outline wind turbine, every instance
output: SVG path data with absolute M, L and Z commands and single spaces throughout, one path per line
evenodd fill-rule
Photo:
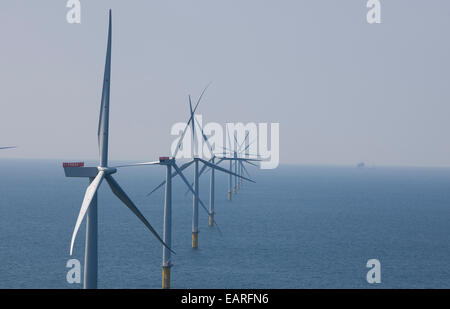
M 210 168 L 205 164 L 199 172 L 198 177 L 200 177 L 204 171 L 208 168 L 210 169 L 210 180 L 209 213 L 209 226 L 212 227 L 214 226 L 215 204 L 215 168 Z M 212 155 L 212 157 L 207 161 L 218 166 L 223 160 L 219 160 L 216 164 L 215 160 L 217 157 L 213 150 L 213 148 L 209 142 L 208 139 L 204 133 L 203 129 L 196 119 L 199 129 L 200 127 L 202 139 L 207 143 L 207 147 Z M 185 193 L 189 193 L 189 190 Z
M 191 126 L 192 134 L 192 141 L 194 144 L 194 155 L 193 159 L 182 166 L 186 168 L 190 165 L 194 163 L 194 179 L 192 187 L 188 182 L 186 184 L 193 195 L 193 204 L 192 227 L 192 248 L 198 248 L 198 208 L 199 204 L 203 207 L 208 214 L 211 222 L 214 222 L 214 212 L 211 212 L 211 205 L 209 211 L 199 197 L 199 164 L 201 163 L 205 166 L 222 172 L 237 176 L 249 181 L 255 182 L 245 177 L 240 176 L 217 165 L 201 158 L 197 154 L 197 150 L 195 134 L 195 112 L 209 84 L 203 91 L 194 108 L 192 106 L 191 98 L 189 95 L 190 116 L 185 128 L 179 140 L 173 157 L 175 158 L 177 153 L 180 148 L 187 130 L 189 126 Z M 148 196 L 164 185 L 167 181 L 163 181 L 148 194 Z M 173 177 L 179 173 L 175 172 L 172 176 Z M 184 181 L 184 176 L 180 174 Z M 202 136 L 204 137 L 203 131 Z
M 98 256 L 98 251 L 97 244 L 98 240 L 97 233 L 98 229 L 97 210 L 97 191 L 104 178 L 109 185 L 112 191 L 144 224 L 157 239 L 169 250 L 169 246 L 165 243 L 112 176 L 117 171 L 116 167 L 108 167 L 108 143 L 110 87 L 111 57 L 112 15 L 111 10 L 109 12 L 109 24 L 107 48 L 101 104 L 98 131 L 98 139 L 100 163 L 99 167 L 84 167 L 84 163 L 63 163 L 63 165 L 66 177 L 85 177 L 89 178 L 90 184 L 87 188 L 75 226 L 72 237 L 70 247 L 70 255 L 72 255 L 74 242 L 81 224 L 87 213 L 86 226 L 85 260 L 84 271 L 84 289 L 91 289 L 97 288 Z
M 166 166 L 166 180 L 164 181 L 148 195 L 149 195 L 165 184 L 164 209 L 163 240 L 168 245 L 163 247 L 162 278 L 162 288 L 165 289 L 170 288 L 170 278 L 171 268 L 173 265 L 171 261 L 171 251 L 167 248 L 171 246 L 172 226 L 171 228 L 172 216 L 172 178 L 178 175 L 180 176 L 190 192 L 195 195 L 198 190 L 198 181 L 194 187 L 190 185 L 182 171 L 194 163 L 196 162 L 193 160 L 184 164 L 180 167 L 176 164 L 176 160 L 174 158 L 166 157 L 160 157 L 158 161 L 138 163 L 127 165 L 116 166 L 119 167 L 143 166 L 148 165 L 162 165 Z M 210 215 L 210 213 L 203 202 L 197 195 L 197 201 L 206 212 Z M 204 163 L 208 164 L 209 163 L 201 159 L 200 160 Z M 176 171 L 172 173 L 172 167 Z M 198 239 L 196 243 L 198 247 Z M 218 169 L 224 170 L 219 167 Z M 214 169 L 218 167 L 213 167 Z M 197 215 L 198 217 L 198 210 Z
M 217 165 L 200 158 L 196 156 L 190 161 L 184 164 L 180 170 L 184 169 L 193 164 L 194 166 L 194 177 L 193 188 L 187 181 L 183 174 L 182 174 L 177 171 L 172 174 L 171 178 L 177 175 L 181 175 L 180 176 L 186 184 L 193 195 L 193 204 L 192 227 L 192 248 L 198 248 L 198 212 L 199 204 L 203 208 L 210 217 L 214 220 L 214 214 L 210 212 L 202 201 L 199 196 L 199 167 L 200 163 L 207 167 L 226 173 L 230 174 L 230 172 L 232 176 L 237 176 L 251 182 L 255 182 L 247 177 L 237 175 Z M 151 194 L 161 187 L 167 183 L 164 180 L 147 195 Z M 218 223 L 214 221 L 217 224 Z
M 198 144 L 196 139 L 197 135 L 195 129 L 196 125 L 200 130 L 202 139 L 204 140 L 207 145 L 209 150 L 212 155 L 208 162 L 214 164 L 217 166 L 225 159 L 221 159 L 215 164 L 214 160 L 218 157 L 214 154 L 213 149 L 206 136 L 201 125 L 195 117 L 195 112 L 202 97 L 205 91 L 209 85 L 208 85 L 202 93 L 194 109 L 192 107 L 191 98 L 189 95 L 190 114 L 190 118 L 186 127 L 185 132 L 190 123 L 192 134 L 192 142 L 194 146 L 192 149 L 194 157 L 198 155 Z M 214 226 L 215 190 L 215 169 L 211 168 L 210 182 L 209 217 L 209 225 L 210 227 Z M 233 173 L 231 166 L 232 162 L 230 160 L 230 169 L 228 173 L 230 181 L 230 189 L 232 176 L 234 174 L 236 182 L 238 178 L 243 179 L 236 169 L 234 173 Z M 197 176 L 194 171 L 194 181 L 192 184 L 194 187 L 196 176 L 198 179 L 208 166 L 204 165 Z M 179 141 L 179 144 L 175 151 L 177 152 L 184 137 L 184 131 L 183 134 Z M 193 244 L 197 238 L 193 233 Z M 231 189 L 228 195 L 230 201 L 231 199 Z M 190 192 L 188 190 L 186 193 Z
M 249 136 L 249 132 L 248 131 L 244 139 L 237 148 L 237 149 L 238 150 L 233 152 L 233 157 L 236 158 L 241 157 L 243 154 L 245 160 L 236 160 L 234 164 L 238 164 L 237 169 L 239 175 L 243 175 L 244 170 L 249 177 L 250 177 L 250 175 L 245 167 L 244 163 L 247 163 L 254 166 L 258 166 L 255 164 L 251 162 L 254 161 L 260 161 L 259 159 L 255 159 L 249 158 L 247 157 L 252 156 L 257 158 L 261 157 L 259 155 L 255 155 L 246 153 L 246 152 L 253 143 L 255 140 L 251 142 L 243 149 L 242 148 L 245 144 L 246 141 Z M 235 179 L 235 191 L 238 191 L 242 183 L 242 179 L 238 179 L 240 180 Z M 237 146 L 239 143 L 237 139 L 235 134 L 235 140 Z
M 142 166 L 149 165 L 159 165 L 166 166 L 165 194 L 164 199 L 164 210 L 163 233 L 163 242 L 167 245 L 163 245 L 162 262 L 162 288 L 166 289 L 170 288 L 171 267 L 173 266 L 171 259 L 171 251 L 170 249 L 172 241 L 172 178 L 179 174 L 180 176 L 191 191 L 194 192 L 192 188 L 187 181 L 182 171 L 188 167 L 191 163 L 185 164 L 180 167 L 177 165 L 174 158 L 164 157 L 160 157 L 158 161 L 140 163 L 118 166 L 121 167 Z M 172 175 L 172 167 L 176 171 Z
M 212 155 L 211 159 L 208 162 L 218 165 L 225 160 L 230 160 L 230 167 L 229 171 L 232 172 L 232 162 L 234 161 L 239 167 L 237 171 L 235 169 L 235 179 L 239 178 L 239 182 L 235 181 L 238 183 L 237 188 L 239 187 L 239 183 L 242 183 L 243 177 L 240 177 L 244 174 L 242 172 L 244 169 L 249 179 L 251 178 L 248 172 L 243 163 L 248 163 L 252 165 L 257 166 L 250 161 L 259 161 L 261 160 L 246 158 L 237 158 L 237 154 L 244 152 L 250 147 L 251 143 L 244 149 L 240 150 L 244 144 L 249 134 L 249 131 L 242 142 L 239 146 L 240 151 L 235 153 L 232 158 L 226 157 L 226 149 L 228 148 L 223 147 L 223 157 L 218 157 L 215 153 L 214 155 L 213 149 L 202 129 L 199 123 L 197 122 L 198 125 L 201 130 L 201 135 L 203 139 L 206 143 Z M 210 227 L 214 226 L 214 222 L 215 192 L 215 170 L 211 168 L 210 183 L 210 205 L 209 210 L 210 214 L 209 219 L 209 225 Z M 228 195 L 230 201 L 231 199 L 232 175 L 233 174 L 229 174 L 229 193 Z M 205 164 L 199 172 L 199 177 L 209 168 Z M 217 163 L 215 163 L 215 158 L 219 159 Z M 236 143 L 238 143 L 236 137 L 235 138 Z M 185 192 L 188 193 L 189 191 Z
M 241 169 L 242 165 L 243 167 L 243 162 L 248 163 L 254 165 L 251 161 L 260 161 L 259 159 L 249 158 L 245 158 L 239 157 L 240 154 L 248 149 L 251 144 L 251 142 L 244 150 L 240 151 L 240 149 L 244 144 L 248 137 L 249 133 L 248 131 L 246 135 L 240 146 L 237 148 L 238 142 L 236 137 L 234 134 L 234 141 L 235 143 L 232 150 L 225 147 L 223 147 L 223 157 L 220 158 L 221 161 L 229 161 L 229 172 L 233 171 L 233 167 L 234 165 L 235 175 L 242 176 Z M 235 177 L 235 186 L 233 187 L 232 175 L 228 175 L 228 200 L 231 200 L 233 191 L 236 195 L 238 188 L 238 177 Z M 228 130 L 227 132 L 228 142 L 231 148 L 231 141 L 230 136 Z M 230 156 L 226 157 L 226 153 L 230 153 Z M 239 178 L 242 179 L 242 177 Z

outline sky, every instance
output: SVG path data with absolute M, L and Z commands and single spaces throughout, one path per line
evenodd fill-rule
M 0 151 L 0 158 L 45 158 L 65 160 L 89 160 L 98 158 L 97 130 L 106 47 L 108 8 L 113 10 L 113 31 L 109 157 L 113 160 L 151 160 L 167 154 L 175 137 L 170 135 L 171 125 L 188 119 L 188 95 L 198 96 L 207 83 L 212 84 L 198 110 L 204 122 L 276 122 L 280 124 L 280 164 L 299 164 L 352 165 L 362 161 L 369 165 L 428 166 L 450 166 L 450 43 L 450 2 L 446 0 L 381 0 L 381 24 L 367 24 L 367 0 L 177 0 L 111 0 L 81 1 L 81 24 L 69 24 L 66 20 L 66 0 L 2 0 L 0 7 L 0 146 L 19 145 L 17 149 Z

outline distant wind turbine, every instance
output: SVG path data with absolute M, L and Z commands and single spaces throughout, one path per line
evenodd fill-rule
M 192 248 L 198 248 L 198 211 L 199 203 L 209 215 L 210 219 L 214 221 L 214 213 L 207 209 L 203 202 L 199 199 L 199 164 L 202 163 L 206 167 L 236 176 L 252 182 L 252 180 L 245 177 L 236 175 L 236 174 L 221 167 L 215 164 L 200 158 L 197 154 L 195 126 L 195 112 L 205 92 L 209 85 L 203 90 L 194 108 L 192 108 L 192 103 L 189 95 L 190 116 L 177 145 L 174 155 L 174 159 L 182 143 L 187 130 L 191 125 L 192 135 L 192 141 L 194 144 L 194 159 L 183 165 L 184 169 L 194 163 L 194 180 L 192 186 L 187 183 L 188 189 L 193 195 L 193 204 L 192 227 Z M 167 182 L 163 181 L 148 194 L 149 195 L 156 191 Z M 178 172 L 174 172 L 171 177 L 177 176 Z M 184 182 L 185 178 L 181 173 L 180 175 Z M 203 131 L 202 136 L 204 137 Z
M 253 158 L 240 157 L 241 153 L 246 151 L 250 147 L 251 143 L 243 150 L 240 150 L 243 145 L 244 145 L 249 133 L 247 133 L 242 143 L 238 146 L 238 142 L 236 136 L 234 136 L 234 141 L 235 143 L 232 150 L 225 147 L 223 147 L 223 157 L 220 157 L 220 161 L 229 161 L 229 171 L 233 171 L 233 167 L 234 165 L 235 174 L 242 177 L 242 172 L 241 168 L 242 168 L 244 162 L 249 164 L 256 165 L 251 161 L 260 161 L 259 159 Z M 231 200 L 233 191 L 236 193 L 238 188 L 238 177 L 235 177 L 235 186 L 233 187 L 232 175 L 229 175 L 228 182 L 228 200 Z M 231 148 L 231 141 L 230 136 L 228 130 L 227 132 L 228 142 Z M 244 178 L 240 177 L 241 181 Z M 229 156 L 226 154 L 229 153 Z
M 155 237 L 169 250 L 169 246 L 165 243 L 112 176 L 118 170 L 114 167 L 108 167 L 108 143 L 110 87 L 111 55 L 112 19 L 112 14 L 110 9 L 109 14 L 109 25 L 107 50 L 104 77 L 98 131 L 98 137 L 100 164 L 98 167 L 84 167 L 84 163 L 63 163 L 66 177 L 86 177 L 90 179 L 90 184 L 87 188 L 77 220 L 74 229 L 70 245 L 70 255 L 72 255 L 74 242 L 81 224 L 87 213 L 86 226 L 85 262 L 84 269 L 84 288 L 90 289 L 97 288 L 98 256 L 97 244 L 98 240 L 97 234 L 98 228 L 97 223 L 97 191 L 104 178 L 106 180 L 114 194 L 139 218 Z

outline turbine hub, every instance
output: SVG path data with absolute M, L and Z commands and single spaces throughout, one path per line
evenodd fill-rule
M 116 168 L 102 167 L 98 166 L 100 167 L 97 167 L 98 171 L 102 171 L 107 175 L 112 174 L 117 172 L 117 169 Z

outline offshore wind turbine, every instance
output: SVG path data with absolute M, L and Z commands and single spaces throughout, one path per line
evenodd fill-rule
M 244 139 L 239 146 L 238 145 L 237 151 L 234 152 L 234 157 L 242 156 L 243 155 L 246 160 L 240 160 L 235 162 L 238 164 L 238 175 L 242 175 L 244 171 L 245 171 L 248 176 L 250 177 L 250 175 L 245 167 L 244 163 L 247 163 L 254 166 L 258 166 L 255 164 L 251 162 L 254 161 L 261 161 L 258 159 L 245 158 L 245 157 L 252 156 L 258 158 L 261 156 L 246 153 L 246 152 L 253 143 L 255 140 L 251 142 L 243 149 L 242 148 L 245 144 L 246 141 L 249 136 L 249 132 L 248 131 Z M 242 179 L 239 179 L 235 185 L 236 187 L 236 191 L 239 190 L 240 186 L 242 183 Z M 236 144 L 239 144 L 237 140 L 236 135 L 235 138 Z
M 199 231 L 198 226 L 198 213 L 199 205 L 203 208 L 210 217 L 210 218 L 214 218 L 214 216 L 208 209 L 202 201 L 199 196 L 199 169 L 200 163 L 207 167 L 226 173 L 230 174 L 230 172 L 232 176 L 237 176 L 251 182 L 255 182 L 247 177 L 237 175 L 217 165 L 200 158 L 197 156 L 192 160 L 188 162 L 183 165 L 182 170 L 193 164 L 194 166 L 194 182 L 192 187 L 183 175 L 177 171 L 172 174 L 172 178 L 177 175 L 181 175 L 180 176 L 186 184 L 193 195 L 193 204 L 192 227 L 192 248 L 198 248 L 198 235 Z M 164 180 L 147 195 L 151 194 L 161 187 L 167 183 Z M 215 221 L 216 225 L 217 227 L 217 222 Z
M 215 204 L 215 168 L 210 168 L 205 164 L 199 172 L 198 177 L 200 177 L 204 171 L 208 168 L 210 169 L 210 184 L 209 205 L 209 226 L 212 227 L 214 226 Z M 205 142 L 212 156 L 208 161 L 209 162 L 218 166 L 223 160 L 219 160 L 216 164 L 215 160 L 217 157 L 213 150 L 213 148 L 209 142 L 208 139 L 204 133 L 203 129 L 196 119 L 199 129 L 200 127 L 202 138 Z M 189 193 L 189 189 L 186 193 Z M 194 183 L 190 184 L 193 185 Z
M 109 23 L 107 47 L 101 104 L 98 129 L 99 161 L 99 167 L 84 167 L 84 163 L 63 163 L 63 165 L 66 177 L 88 177 L 91 184 L 87 187 L 80 211 L 74 229 L 70 245 L 70 255 L 72 255 L 74 242 L 81 224 L 86 215 L 86 234 L 85 253 L 84 278 L 83 287 L 87 289 L 97 288 L 98 256 L 98 250 L 97 245 L 98 239 L 97 234 L 98 230 L 97 207 L 97 192 L 103 180 L 105 179 L 112 191 L 144 224 L 157 239 L 169 250 L 171 250 L 168 246 L 161 238 L 128 196 L 111 175 L 117 172 L 116 167 L 108 167 L 108 160 L 109 115 L 110 97 L 111 55 L 112 21 L 112 14 L 110 9 L 109 14 Z
M 190 117 L 184 130 L 182 136 L 181 136 L 174 154 L 175 158 L 178 151 L 181 146 L 186 131 L 189 125 L 191 126 L 191 141 L 194 147 L 191 147 L 191 153 L 193 157 L 198 154 L 198 147 L 196 137 L 196 133 L 195 128 L 196 124 L 200 128 L 202 137 L 207 144 L 209 149 L 212 154 L 212 148 L 210 144 L 203 131 L 203 129 L 195 116 L 195 112 L 204 94 L 210 85 L 210 82 L 204 89 L 200 96 L 194 109 L 193 110 L 192 105 L 191 97 L 189 94 L 189 99 Z M 214 218 L 214 184 L 214 169 L 211 169 L 211 179 L 210 192 L 209 215 L 209 226 L 213 226 Z M 200 176 L 203 171 L 206 167 L 205 164 L 198 176 Z M 209 161 L 210 162 L 214 163 L 214 155 Z M 195 184 L 193 181 L 190 186 L 194 186 Z M 189 188 L 186 192 L 186 194 L 189 193 Z
M 256 165 L 250 161 L 260 161 L 259 159 L 249 158 L 243 158 L 239 156 L 242 152 L 244 152 L 250 147 L 251 143 L 243 150 L 240 150 L 244 144 L 250 132 L 247 132 L 246 136 L 240 145 L 238 146 L 238 142 L 236 136 L 234 136 L 234 141 L 235 143 L 232 150 L 225 147 L 223 147 L 223 157 L 220 158 L 221 161 L 228 160 L 229 162 L 229 171 L 233 171 L 233 166 L 235 171 L 234 173 L 239 176 L 242 176 L 242 172 L 243 162 L 248 163 L 254 165 Z M 231 175 L 229 175 L 228 182 L 228 200 L 231 200 L 233 191 L 236 195 L 239 185 L 238 180 L 239 177 L 235 177 L 235 184 L 233 188 L 233 180 Z M 228 141 L 231 148 L 231 141 L 230 136 L 228 130 L 227 132 Z M 228 158 L 226 155 L 227 151 L 230 155 Z M 240 177 L 240 181 L 244 178 Z
M 213 151 L 213 149 L 202 129 L 201 130 L 201 134 L 209 149 L 212 155 L 212 156 L 209 162 L 214 163 L 218 165 L 225 160 L 230 160 L 230 166 L 229 171 L 232 172 L 233 170 L 233 161 L 235 164 L 239 164 L 237 171 L 235 169 L 235 174 L 237 174 L 236 181 L 236 189 L 238 189 L 240 184 L 243 180 L 243 171 L 247 174 L 248 178 L 251 178 L 250 175 L 244 165 L 246 163 L 256 166 L 255 164 L 250 161 L 261 161 L 257 159 L 245 158 L 238 158 L 238 155 L 246 151 L 250 147 L 252 143 L 248 144 L 245 149 L 241 150 L 241 149 L 249 135 L 248 131 L 242 143 L 238 147 L 239 151 L 229 151 L 227 147 L 223 147 L 223 157 L 218 157 Z M 209 226 L 213 227 L 214 223 L 214 213 L 215 191 L 215 173 L 214 169 L 211 169 L 210 182 L 210 211 Z M 229 180 L 228 199 L 231 200 L 232 176 L 231 174 L 228 174 Z M 205 170 L 209 169 L 207 166 L 203 166 L 198 175 L 201 176 Z M 226 157 L 227 151 L 233 153 L 233 157 Z M 228 133 L 228 140 L 231 145 L 230 139 Z M 236 145 L 238 143 L 236 136 L 235 138 Z M 215 163 L 215 159 L 219 159 L 217 163 Z M 200 124 L 197 125 L 201 128 Z M 239 178 L 239 182 L 238 182 L 237 178 Z
M 191 140 L 194 146 L 191 150 L 194 157 L 198 155 L 198 147 L 197 136 L 195 127 L 197 126 L 200 130 L 201 136 L 203 140 L 206 144 L 212 156 L 208 161 L 208 162 L 217 166 L 225 159 L 219 158 L 220 160 L 215 164 L 215 159 L 219 157 L 214 154 L 213 149 L 206 136 L 201 125 L 195 117 L 195 112 L 202 97 L 209 85 L 204 89 L 201 95 L 194 110 L 192 107 L 191 97 L 189 95 L 190 114 L 190 118 L 183 134 L 179 141 L 179 144 L 176 149 L 175 156 L 177 152 L 184 137 L 184 134 L 190 123 L 192 134 L 192 138 Z M 210 227 L 214 226 L 215 190 L 215 169 L 211 167 L 210 182 L 209 214 L 209 225 Z M 230 169 L 228 173 L 230 181 L 230 189 L 231 187 L 231 181 L 233 174 L 235 177 L 235 182 L 239 178 L 240 180 L 244 179 L 241 174 L 237 174 L 238 172 L 236 168 L 234 174 L 231 167 L 232 162 L 230 160 Z M 196 169 L 194 172 L 194 181 L 191 186 L 195 186 L 195 179 L 199 178 L 208 166 L 205 164 L 197 175 Z M 198 238 L 198 232 L 195 237 L 193 233 L 193 244 L 195 243 L 195 239 Z M 231 199 L 231 193 L 228 194 L 230 201 Z M 185 193 L 189 193 L 189 189 L 188 191 Z
M 199 199 L 199 165 L 200 163 L 207 167 L 226 173 L 237 176 L 236 174 L 208 161 L 201 158 L 197 155 L 197 151 L 195 133 L 195 112 L 208 86 L 207 86 L 202 93 L 193 109 L 191 99 L 189 95 L 190 116 L 176 147 L 175 152 L 173 157 L 176 158 L 176 155 L 182 144 L 187 129 L 191 126 L 192 134 L 192 141 L 194 145 L 193 159 L 182 166 L 186 168 L 192 164 L 194 164 L 194 180 L 192 186 L 187 183 L 189 189 L 193 195 L 193 204 L 192 227 L 192 248 L 198 248 L 198 211 L 199 203 L 209 215 L 210 221 L 214 222 L 214 213 L 207 209 L 203 202 Z M 164 181 L 154 188 L 148 195 L 151 194 L 164 185 L 167 181 Z M 252 182 L 253 181 L 243 176 L 238 176 Z M 172 177 L 177 175 L 179 173 L 175 172 Z M 203 130 L 201 135 L 204 137 Z M 180 174 L 183 179 L 185 177 Z
M 164 205 L 163 237 L 163 241 L 167 246 L 163 245 L 162 264 L 162 288 L 166 289 L 170 288 L 171 267 L 173 266 L 171 259 L 171 251 L 170 249 L 172 241 L 172 178 L 179 174 L 189 191 L 194 192 L 194 190 L 187 180 L 182 171 L 192 164 L 192 162 L 184 164 L 180 168 L 176 163 L 175 158 L 164 157 L 160 157 L 158 161 L 140 163 L 118 166 L 121 167 L 142 166 L 149 165 L 159 165 L 166 166 L 166 181 L 162 184 L 165 184 Z M 172 174 L 172 167 L 176 171 Z M 202 204 L 205 210 L 207 211 L 206 207 Z

